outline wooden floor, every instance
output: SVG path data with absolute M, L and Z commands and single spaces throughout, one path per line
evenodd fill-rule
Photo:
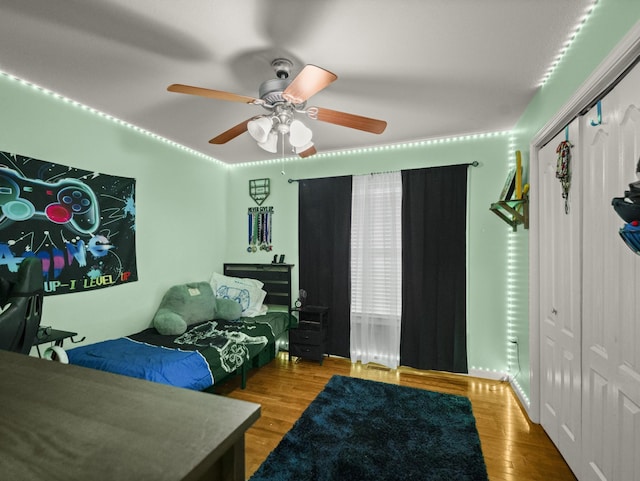
M 261 404 L 261 418 L 246 432 L 246 476 L 250 477 L 334 374 L 356 377 L 441 392 L 467 396 L 472 403 L 490 481 L 523 481 L 534 480 L 557 481 L 572 481 L 576 479 L 553 444 L 540 426 L 529 422 L 510 386 L 503 382 L 437 372 L 405 369 L 393 370 L 352 364 L 349 360 L 334 357 L 326 358 L 322 366 L 316 362 L 300 360 L 288 362 L 286 353 L 282 353 L 268 365 L 250 372 L 245 391 L 240 388 L 239 379 L 234 379 L 219 387 L 217 393 L 231 397 Z

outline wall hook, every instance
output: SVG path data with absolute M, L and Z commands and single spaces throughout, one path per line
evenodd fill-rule
M 602 124 L 602 114 L 601 101 L 597 101 L 597 121 L 591 120 L 590 122 L 593 127 L 597 126 Z

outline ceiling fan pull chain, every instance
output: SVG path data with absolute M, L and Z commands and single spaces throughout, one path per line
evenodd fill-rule
M 284 156 L 285 142 L 284 135 L 281 135 L 281 144 L 282 149 L 281 162 L 281 175 L 286 175 L 284 167 L 284 160 L 285 154 Z

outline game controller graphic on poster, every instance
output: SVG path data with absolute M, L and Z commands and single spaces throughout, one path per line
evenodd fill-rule
M 98 201 L 93 191 L 83 183 L 75 179 L 69 178 L 54 182 L 47 182 L 25 178 L 20 173 L 0 165 L 0 229 L 14 221 L 27 221 L 33 218 L 45 220 L 57 224 L 65 225 L 77 234 L 92 234 L 97 230 L 99 219 Z
M 137 281 L 135 250 L 135 180 L 82 170 L 0 151 L 0 276 L 11 281 L 16 274 L 20 263 L 25 257 L 39 257 L 43 266 L 43 288 L 46 295 L 84 291 Z

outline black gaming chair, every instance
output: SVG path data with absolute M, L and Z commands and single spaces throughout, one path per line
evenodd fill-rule
M 15 282 L 10 282 L 5 279 L 0 278 L 0 307 L 2 311 L 0 315 L 0 349 L 27 354 L 29 353 L 33 345 L 41 320 L 43 296 L 43 280 L 41 259 L 35 258 L 25 258 L 20 264 Z

